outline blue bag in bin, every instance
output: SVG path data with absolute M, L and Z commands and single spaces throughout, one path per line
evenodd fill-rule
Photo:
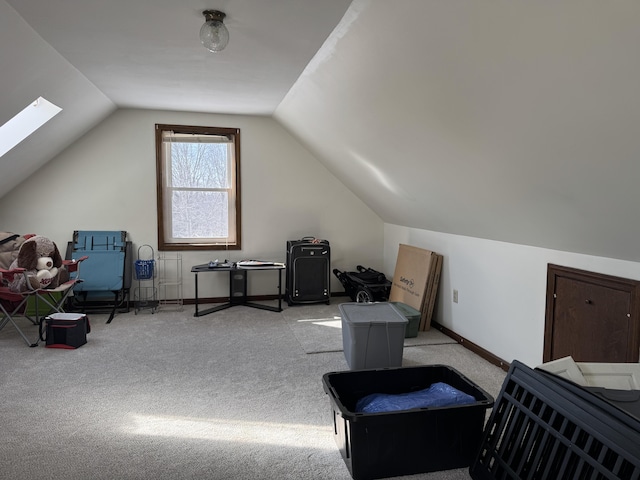
M 447 406 L 471 404 L 476 402 L 475 398 L 471 395 L 465 393 L 443 382 L 438 382 L 432 384 L 429 388 L 413 392 L 398 394 L 373 393 L 362 398 L 356 403 L 356 413 L 375 413 L 406 410 L 418 408 L 435 407 L 443 407 Z

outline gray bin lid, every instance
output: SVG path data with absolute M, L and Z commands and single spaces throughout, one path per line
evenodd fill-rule
M 339 304 L 339 309 L 343 320 L 348 323 L 355 324 L 363 324 L 382 323 L 387 324 L 391 323 L 404 324 L 408 323 L 407 318 L 399 312 L 395 306 L 388 302 L 366 303 L 361 303 L 351 302 Z

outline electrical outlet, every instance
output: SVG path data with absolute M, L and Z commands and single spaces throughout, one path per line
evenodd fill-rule
M 454 303 L 458 303 L 458 291 L 459 290 L 455 289 L 453 291 L 453 301 Z

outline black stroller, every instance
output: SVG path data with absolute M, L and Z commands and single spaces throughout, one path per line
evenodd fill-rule
M 346 292 L 354 302 L 363 303 L 381 301 L 385 301 L 388 299 L 391 287 L 391 283 L 384 274 L 371 268 L 366 268 L 358 264 L 356 272 L 342 272 L 337 269 L 333 270 L 334 275 L 338 278 L 344 287 Z

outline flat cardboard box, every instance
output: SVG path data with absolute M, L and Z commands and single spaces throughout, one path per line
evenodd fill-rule
M 431 251 L 400 243 L 395 270 L 388 302 L 401 302 L 421 312 L 420 330 L 425 331 L 429 329 L 435 304 L 442 265 L 442 256 Z

